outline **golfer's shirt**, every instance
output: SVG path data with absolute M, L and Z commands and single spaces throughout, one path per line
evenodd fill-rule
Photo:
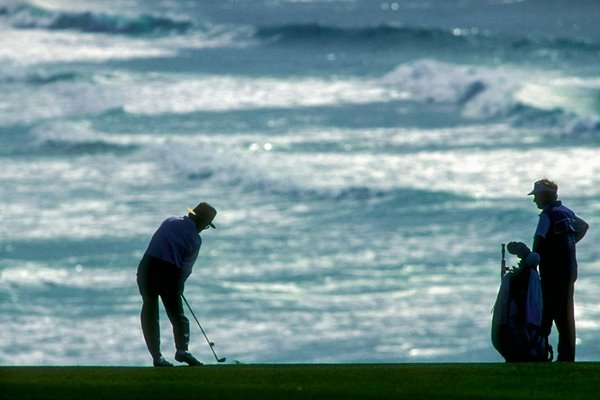
M 587 224 L 581 219 L 575 215 L 573 211 L 562 205 L 561 201 L 557 201 L 544 208 L 540 216 L 535 234 L 545 239 L 544 249 L 540 255 L 542 259 L 541 267 L 543 271 L 547 265 L 553 265 L 552 269 L 556 272 L 564 267 L 572 279 L 577 279 L 577 264 L 575 250 L 575 234 L 583 229 Z
M 170 217 L 165 220 L 154 234 L 145 253 L 151 256 L 173 264 L 182 271 L 182 275 L 185 280 L 191 274 L 193 266 L 198 256 L 202 241 L 198 233 L 195 222 L 187 216 L 181 217 Z

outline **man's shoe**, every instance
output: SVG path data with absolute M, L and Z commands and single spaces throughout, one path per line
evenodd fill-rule
M 203 363 L 196 359 L 190 352 L 182 350 L 178 350 L 175 355 L 175 360 L 179 362 L 184 362 L 188 364 L 190 366 L 199 366 L 203 365 Z
M 161 356 L 155 359 L 154 359 L 153 363 L 154 367 L 173 367 L 173 364 L 166 360 L 164 357 Z

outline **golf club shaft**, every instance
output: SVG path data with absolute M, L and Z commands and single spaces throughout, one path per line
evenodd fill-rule
M 181 294 L 182 299 L 183 299 L 187 306 L 190 312 L 197 323 L 205 338 L 216 360 L 220 363 L 225 361 L 225 358 L 218 358 L 218 357 L 213 348 L 214 344 L 208 338 L 206 334 L 199 321 L 195 315 L 192 309 L 187 300 L 183 294 Z
M 501 276 L 502 278 L 505 274 L 506 272 L 506 268 L 505 249 L 505 245 L 503 242 L 501 245 L 502 249 L 501 254 L 502 252 L 501 265 Z

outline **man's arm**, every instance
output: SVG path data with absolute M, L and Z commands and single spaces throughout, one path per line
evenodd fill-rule
M 196 261 L 199 254 L 200 247 L 200 243 L 197 243 L 191 248 L 187 254 L 182 255 L 181 267 L 182 267 L 182 276 L 184 283 L 192 272 L 193 267 Z
M 540 254 L 544 242 L 547 234 L 550 227 L 550 219 L 546 213 L 542 213 L 540 216 L 534 237 L 532 247 L 532 251 Z

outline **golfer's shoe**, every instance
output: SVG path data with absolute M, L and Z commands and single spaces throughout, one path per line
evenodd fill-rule
M 182 350 L 178 350 L 175 355 L 175 360 L 179 362 L 184 362 L 188 364 L 190 366 L 199 366 L 203 365 L 203 363 L 196 359 L 190 352 Z
M 173 367 L 173 364 L 166 360 L 164 357 L 160 356 L 160 357 L 154 359 L 153 362 L 154 367 Z

